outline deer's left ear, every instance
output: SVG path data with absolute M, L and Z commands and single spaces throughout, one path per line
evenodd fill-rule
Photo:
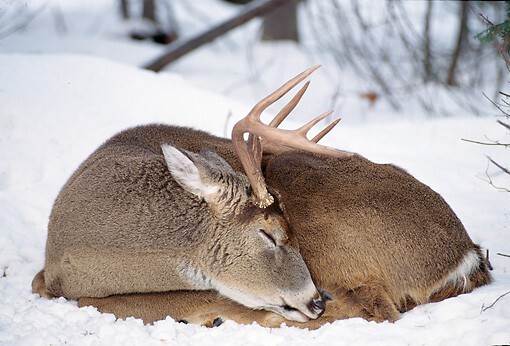
M 210 166 L 209 162 L 201 162 L 207 160 L 199 155 L 187 152 L 185 154 L 178 149 L 168 144 L 163 144 L 161 147 L 168 169 L 174 180 L 184 189 L 200 198 L 203 198 L 207 201 L 219 193 L 222 184 L 216 183 L 208 175 L 207 171 L 211 171 L 210 167 L 205 168 L 204 166 Z

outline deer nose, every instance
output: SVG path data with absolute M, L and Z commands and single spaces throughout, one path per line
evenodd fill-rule
M 308 309 L 313 313 L 318 315 L 319 317 L 324 312 L 325 308 L 325 302 L 321 299 L 312 299 L 310 303 L 308 305 Z

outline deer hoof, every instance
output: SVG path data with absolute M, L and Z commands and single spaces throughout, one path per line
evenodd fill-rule
M 221 325 L 222 323 L 223 325 L 223 321 L 221 317 L 218 317 L 214 319 L 212 325 L 214 326 L 212 327 L 217 327 Z

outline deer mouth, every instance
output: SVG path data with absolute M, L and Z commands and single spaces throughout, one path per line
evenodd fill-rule
M 266 309 L 270 310 L 280 315 L 289 320 L 300 322 L 306 322 L 312 319 L 316 319 L 321 316 L 324 311 L 324 302 L 319 299 L 315 300 L 312 300 L 310 304 L 302 309 L 295 308 L 290 305 L 283 299 L 283 305 L 279 306 L 272 306 Z M 318 308 L 315 304 L 317 304 L 320 303 L 320 305 Z
M 265 308 L 272 311 L 280 315 L 286 319 L 288 320 L 300 322 L 306 322 L 310 320 L 310 317 L 309 317 L 305 314 L 299 310 L 288 305 L 285 305 L 281 306 L 273 306 L 269 308 Z

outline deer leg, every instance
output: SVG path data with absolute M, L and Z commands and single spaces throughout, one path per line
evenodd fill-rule
M 133 317 L 142 319 L 147 324 L 170 317 L 177 321 L 188 322 L 196 322 L 187 320 L 188 318 L 199 311 L 205 311 L 213 304 L 224 301 L 227 302 L 229 300 L 219 297 L 217 292 L 209 291 L 174 291 L 172 292 L 163 292 L 130 294 L 114 295 L 102 298 L 94 298 L 84 297 L 78 299 L 78 307 L 91 306 L 96 307 L 101 313 L 112 313 L 118 318 L 122 318 Z M 209 325 L 204 320 L 203 325 Z
M 395 304 L 385 289 L 378 285 L 361 285 L 351 289 L 340 290 L 334 296 L 334 300 L 328 306 L 326 319 L 342 319 L 356 317 L 361 317 L 367 320 L 372 321 L 381 322 L 387 320 L 393 323 L 400 318 L 400 314 Z
M 289 326 L 294 326 L 302 328 L 316 329 L 326 323 L 331 323 L 340 319 L 358 317 L 379 322 L 386 320 L 394 322 L 400 318 L 400 314 L 386 292 L 379 287 L 374 287 L 367 285 L 361 285 L 352 289 L 338 289 L 334 291 L 332 300 L 327 302 L 326 310 L 320 318 L 303 323 L 294 321 L 290 321 L 275 313 L 261 310 L 252 310 L 220 296 L 214 291 L 177 291 L 171 292 L 116 295 L 103 298 L 80 298 L 77 304 L 81 307 L 90 305 L 96 307 L 102 313 L 112 313 L 118 318 L 126 318 L 131 316 L 142 319 L 146 323 L 150 323 L 170 317 L 177 321 L 183 321 L 211 327 L 216 326 L 227 320 L 232 320 L 241 324 L 250 324 L 254 322 L 265 327 L 275 328 L 284 323 Z
M 146 324 L 165 319 L 167 315 L 177 321 L 199 324 L 208 327 L 214 327 L 227 320 L 232 320 L 242 324 L 250 324 L 255 322 L 267 327 L 277 327 L 288 321 L 279 315 L 271 312 L 252 310 L 220 296 L 214 291 L 175 291 L 172 292 L 133 294 L 114 295 L 102 298 L 91 298 L 85 297 L 78 300 L 78 307 L 91 306 L 96 307 L 101 313 L 112 313 L 118 318 L 136 317 L 142 319 Z
M 232 320 L 240 324 L 251 324 L 255 322 L 262 326 L 269 327 L 278 327 L 283 323 L 289 321 L 277 314 L 272 312 L 261 310 L 253 310 L 230 301 L 222 299 L 195 311 L 195 312 L 185 317 L 185 320 L 194 323 L 210 327 L 228 320 Z

